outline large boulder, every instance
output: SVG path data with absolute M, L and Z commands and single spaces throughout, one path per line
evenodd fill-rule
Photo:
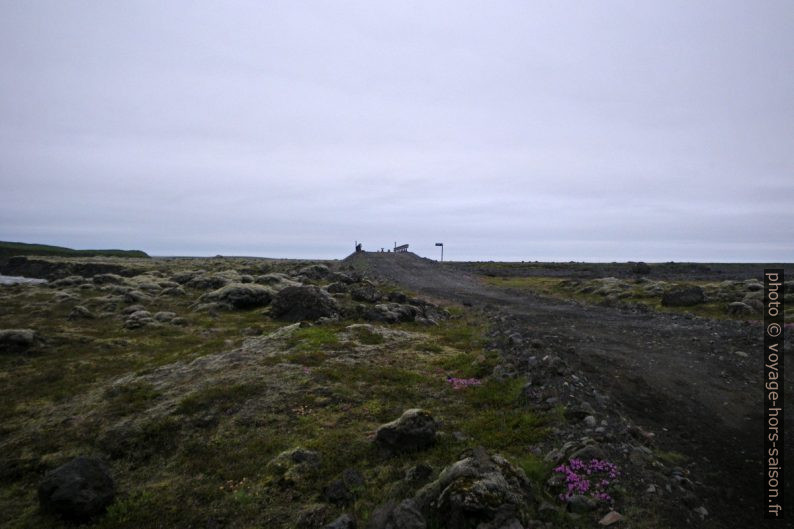
M 263 286 L 251 283 L 232 283 L 202 296 L 199 301 L 206 302 L 216 302 L 234 309 L 247 309 L 265 306 L 271 303 L 274 294 L 273 290 Z
M 309 285 L 305 286 L 293 286 L 282 289 L 274 298 L 271 305 L 271 315 L 279 319 L 290 321 L 316 320 L 322 317 L 332 317 L 338 313 L 339 307 L 335 299 L 324 290 L 318 287 Z
M 38 344 L 39 340 L 37 333 L 31 329 L 0 329 L 0 353 L 6 353 L 23 352 L 32 349 Z
M 673 289 L 663 294 L 661 302 L 663 306 L 678 307 L 693 306 L 705 302 L 705 296 L 703 288 L 696 286 Z
M 431 519 L 443 520 L 445 527 L 451 529 L 524 527 L 528 521 L 535 499 L 530 482 L 523 470 L 513 465 L 498 454 L 490 455 L 482 448 L 471 450 L 468 456 L 445 468 L 436 480 L 421 488 L 414 497 L 415 504 Z
M 38 489 L 38 495 L 41 508 L 45 511 L 56 514 L 68 520 L 85 521 L 103 512 L 112 502 L 115 496 L 115 484 L 107 468 L 103 462 L 95 458 L 79 457 L 46 474 Z
M 377 429 L 374 440 L 375 444 L 383 451 L 389 454 L 417 451 L 429 447 L 435 443 L 438 424 L 432 416 L 427 411 L 420 409 L 409 409 L 404 412 L 401 417 L 391 422 L 382 425 Z

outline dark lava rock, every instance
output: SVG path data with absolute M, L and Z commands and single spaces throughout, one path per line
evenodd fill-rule
M 78 306 L 73 307 L 68 316 L 68 319 L 72 320 L 79 319 L 94 319 L 95 317 L 93 313 L 92 314 L 90 310 L 83 306 L 78 305 Z
M 404 412 L 401 417 L 389 423 L 382 425 L 377 429 L 374 441 L 376 445 L 389 454 L 408 452 L 424 449 L 435 443 L 438 424 L 435 420 L 427 411 L 419 409 L 409 409 Z
M 38 337 L 35 331 L 31 329 L 5 329 L 0 331 L 0 353 L 15 352 L 24 352 L 36 346 L 38 341 Z
M 316 286 L 292 286 L 283 289 L 276 295 L 271 305 L 271 315 L 279 319 L 293 321 L 315 320 L 324 317 L 331 317 L 338 313 L 339 309 L 337 302 L 327 292 Z
M 105 464 L 98 459 L 85 457 L 79 457 L 46 474 L 38 489 L 39 500 L 42 510 L 59 515 L 66 519 L 77 521 L 84 521 L 104 512 L 107 506 L 111 504 L 115 496 L 115 484 Z
M 688 287 L 671 290 L 663 294 L 662 301 L 662 306 L 693 306 L 701 303 L 705 301 L 705 297 L 703 289 L 697 286 L 691 286 L 693 287 Z

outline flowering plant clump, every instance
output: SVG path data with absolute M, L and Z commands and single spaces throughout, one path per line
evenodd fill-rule
M 455 390 L 462 389 L 471 386 L 481 385 L 481 380 L 476 378 L 470 378 L 468 379 L 451 377 L 447 377 L 447 382 L 451 384 Z
M 587 496 L 600 502 L 612 503 L 613 499 L 607 491 L 610 485 L 621 475 L 616 465 L 605 460 L 592 459 L 588 464 L 579 459 L 570 459 L 568 465 L 564 464 L 557 467 L 553 470 L 564 475 L 566 490 L 559 495 L 560 501 L 569 501 L 573 496 L 580 495 Z

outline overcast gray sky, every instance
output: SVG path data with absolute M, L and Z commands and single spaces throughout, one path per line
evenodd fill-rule
M 794 3 L 787 1 L 642 2 L 478 1 L 311 2 L 5 1 L 0 6 L 0 239 L 71 246 L 138 248 L 158 255 L 256 255 L 280 257 L 344 257 L 359 239 L 368 250 L 406 242 L 421 255 L 437 257 L 435 242 L 444 241 L 448 259 L 519 260 L 794 261 Z

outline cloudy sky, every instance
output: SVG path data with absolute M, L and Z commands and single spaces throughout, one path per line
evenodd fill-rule
M 345 257 L 358 239 L 368 250 L 406 242 L 421 255 L 436 256 L 435 242 L 444 241 L 447 258 L 497 260 L 794 261 L 794 5 L 789 1 L 640 2 L 478 1 L 310 2 L 8 1 L 0 6 L 0 239 L 81 247 L 139 248 L 157 255 L 256 255 L 280 257 Z

